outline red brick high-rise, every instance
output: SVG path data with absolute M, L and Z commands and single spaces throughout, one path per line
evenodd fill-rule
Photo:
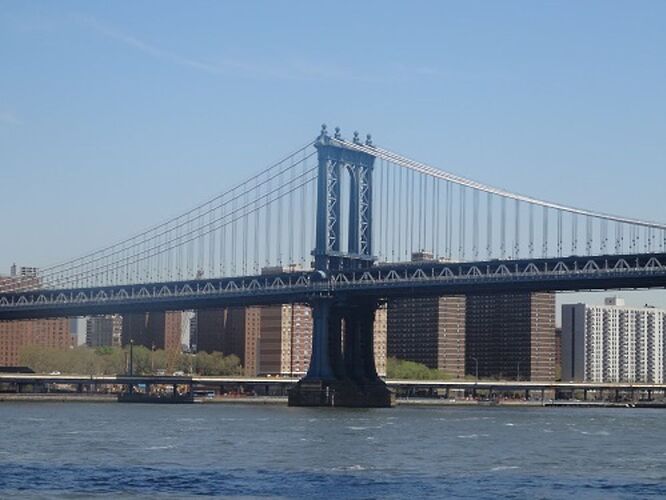
M 20 366 L 20 351 L 27 346 L 37 346 L 61 349 L 66 349 L 73 345 L 69 330 L 69 320 L 65 318 L 57 318 L 55 319 L 21 320 L 11 321 L 0 321 L 0 366 Z
M 38 346 L 64 349 L 72 346 L 72 338 L 70 334 L 69 322 L 68 318 L 53 318 L 51 319 L 0 321 L 0 366 L 18 366 L 20 362 L 20 351 L 27 346 Z M 37 283 L 36 268 L 30 267 L 21 267 L 18 271 L 14 264 L 10 276 L 0 276 L 0 290 L 7 290 L 16 287 L 34 287 Z

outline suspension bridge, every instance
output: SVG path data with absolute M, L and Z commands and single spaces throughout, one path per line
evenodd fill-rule
M 317 138 L 240 184 L 186 212 L 124 240 L 66 262 L 39 269 L 34 275 L 0 279 L 0 320 L 164 310 L 177 310 L 303 302 L 312 306 L 314 319 L 313 353 L 308 375 L 290 392 L 291 405 L 387 406 L 392 394 L 376 375 L 372 344 L 373 315 L 379 303 L 395 297 L 494 292 L 583 290 L 633 288 L 661 288 L 666 286 L 666 224 L 578 208 L 514 193 L 452 174 L 375 145 L 369 135 L 362 141 L 357 133 L 345 141 L 337 127 L 332 136 L 324 125 Z

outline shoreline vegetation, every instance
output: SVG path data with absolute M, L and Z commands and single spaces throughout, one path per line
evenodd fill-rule
M 37 346 L 25 346 L 19 353 L 20 364 L 29 368 L 38 373 L 53 373 L 91 376 L 96 375 L 118 375 L 127 373 L 129 366 L 129 347 L 101 347 L 93 348 L 82 346 L 66 349 Z M 207 352 L 189 353 L 172 350 L 150 349 L 143 346 L 134 346 L 132 355 L 134 375 L 155 375 L 179 373 L 216 376 L 243 376 L 243 368 L 239 357 L 235 355 L 225 355 L 220 352 Z M 402 380 L 456 380 L 454 376 L 441 370 L 429 368 L 425 364 L 388 357 L 387 362 L 387 378 Z M 475 380 L 471 375 L 457 380 Z
M 26 346 L 19 353 L 20 364 L 29 368 L 38 373 L 55 373 L 83 375 L 116 375 L 128 373 L 130 352 L 129 347 L 105 347 L 91 348 L 84 346 L 67 349 L 61 349 L 37 346 Z M 215 376 L 241 376 L 243 372 L 239 357 L 235 355 L 225 355 L 220 352 L 211 352 L 186 353 L 175 350 L 149 349 L 143 346 L 134 346 L 132 350 L 133 374 L 138 375 L 148 375 L 171 374 L 179 372 Z

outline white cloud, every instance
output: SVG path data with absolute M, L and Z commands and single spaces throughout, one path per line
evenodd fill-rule
M 111 28 L 95 19 L 87 16 L 75 15 L 74 19 L 85 26 L 106 37 L 112 39 L 154 58 L 214 75 L 226 75 L 260 77 L 279 79 L 314 79 L 363 80 L 369 81 L 377 79 L 364 75 L 356 74 L 353 70 L 346 68 L 320 65 L 301 61 L 295 62 L 286 62 L 279 65 L 259 64 L 242 60 L 228 59 L 212 62 L 185 56 L 164 49 L 130 34 Z

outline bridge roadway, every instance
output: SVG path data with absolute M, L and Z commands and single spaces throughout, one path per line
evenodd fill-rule
M 298 378 L 284 377 L 256 377 L 180 376 L 138 376 L 116 375 L 91 376 L 79 375 L 18 374 L 0 374 L 0 384 L 18 384 L 23 385 L 40 384 L 105 385 L 145 384 L 156 385 L 190 385 L 194 387 L 219 386 L 232 386 L 249 388 L 254 386 L 275 387 L 286 389 L 294 386 L 299 380 Z M 526 381 L 452 380 L 447 381 L 431 380 L 397 380 L 387 379 L 386 384 L 393 389 L 427 389 L 523 391 L 541 390 L 572 391 L 666 391 L 666 384 L 642 383 L 614 383 Z
M 56 290 L 41 289 L 0 294 L 0 320 L 6 320 L 148 311 L 197 309 L 287 303 L 306 303 L 319 296 L 387 298 L 453 294 L 534 291 L 563 291 L 666 288 L 666 253 L 645 253 L 641 254 L 610 255 L 470 262 L 449 262 L 427 261 L 415 263 L 378 264 L 363 270 L 332 271 L 327 277 L 309 271 L 301 271 L 270 275 L 236 277 Z

